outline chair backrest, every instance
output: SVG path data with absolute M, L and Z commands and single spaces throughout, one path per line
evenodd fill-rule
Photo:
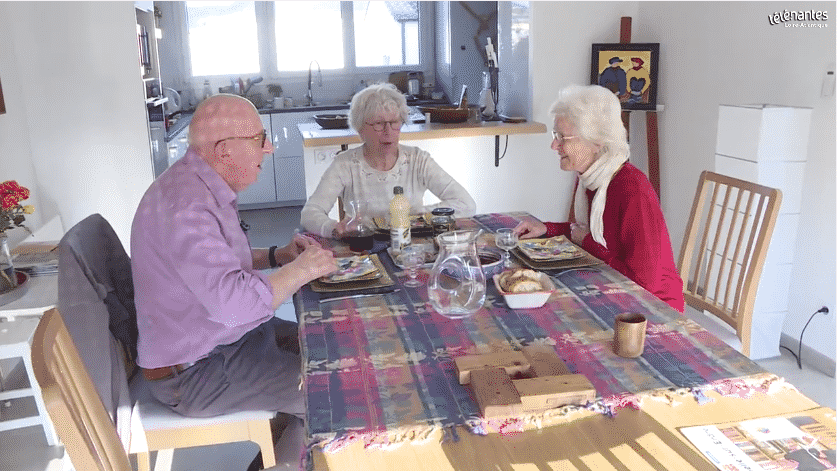
M 679 267 L 684 284 L 683 290 L 686 303 L 697 309 L 708 311 L 733 327 L 742 343 L 742 353 L 749 355 L 752 314 L 762 270 L 783 196 L 779 190 L 704 170 L 701 174 L 680 254 Z
M 75 468 L 79 470 L 128 471 L 132 469 L 129 460 L 114 426 L 97 392 L 62 318 L 57 309 L 50 309 L 42 318 L 34 334 L 31 353 L 34 374 L 41 387 L 45 404 L 59 436 Z

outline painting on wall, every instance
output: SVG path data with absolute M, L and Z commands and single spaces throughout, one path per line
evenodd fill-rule
M 659 43 L 620 43 L 618 44 L 592 44 L 591 83 L 600 85 L 611 90 L 616 94 L 625 110 L 656 110 L 658 77 Z
M 5 106 L 2 88 L 2 82 L 0 82 L 0 114 L 5 114 L 6 111 Z

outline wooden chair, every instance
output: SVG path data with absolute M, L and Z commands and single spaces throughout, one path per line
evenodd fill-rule
M 684 285 L 683 290 L 686 304 L 700 311 L 707 311 L 733 328 L 743 354 L 749 356 L 753 310 L 764 263 L 783 196 L 779 190 L 704 170 L 701 174 L 682 246 L 678 266 Z
M 46 407 L 58 434 L 75 468 L 79 470 L 122 471 L 132 471 L 128 455 L 85 367 L 61 316 L 55 308 L 45 313 L 36 329 L 32 343 L 31 356 L 35 376 L 40 386 Z
M 171 410 L 152 396 L 141 374 L 134 374 L 129 384 L 127 363 L 131 364 L 130 348 L 124 348 L 124 356 L 107 351 L 112 338 L 123 346 L 136 343 L 136 338 L 131 339 L 131 331 L 136 335 L 136 317 L 133 301 L 133 287 L 130 269 L 130 260 L 112 227 L 101 215 L 94 214 L 79 222 L 66 233 L 59 244 L 59 306 L 64 323 L 74 342 L 90 377 L 108 414 L 114 414 L 115 402 L 110 392 L 120 389 L 123 383 L 133 412 L 139 417 L 145 441 L 132 439 L 129 453 L 137 453 L 137 463 L 139 471 L 147 471 L 150 467 L 150 452 L 157 451 L 157 462 L 162 463 L 171 459 L 173 449 L 253 440 L 260 447 L 264 468 L 276 465 L 270 421 L 276 414 L 271 411 L 244 411 L 206 418 L 185 417 Z M 120 365 L 118 379 L 112 373 L 112 365 Z

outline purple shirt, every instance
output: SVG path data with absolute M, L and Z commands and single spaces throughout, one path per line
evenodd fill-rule
M 248 240 L 239 223 L 236 195 L 223 178 L 190 148 L 185 155 L 155 180 L 143 196 L 133 221 L 131 238 L 132 266 L 139 334 L 138 345 L 138 364 L 145 368 L 154 368 L 195 361 L 209 353 L 214 347 L 235 342 L 250 330 L 271 318 L 273 295 L 266 277 L 252 267 L 252 255 Z

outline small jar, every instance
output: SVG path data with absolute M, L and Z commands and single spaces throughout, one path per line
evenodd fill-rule
M 434 236 L 446 232 L 455 230 L 455 225 L 454 210 L 451 208 L 436 208 L 431 211 L 432 216 L 431 219 L 431 224 L 433 228 Z

